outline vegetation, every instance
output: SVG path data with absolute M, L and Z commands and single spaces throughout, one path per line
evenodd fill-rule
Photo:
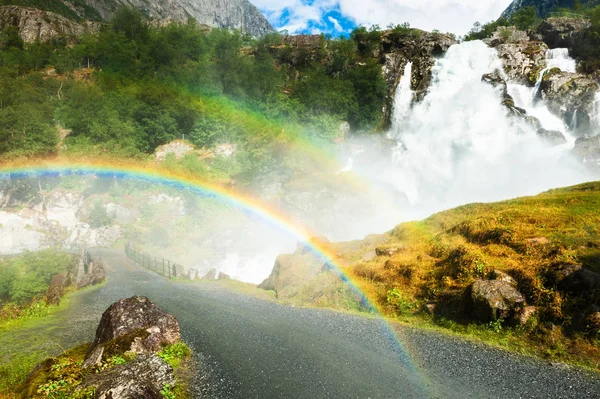
M 40 305 L 37 301 L 42 300 L 53 277 L 62 272 L 66 272 L 73 262 L 70 254 L 53 250 L 46 250 L 37 252 L 31 252 L 18 256 L 0 260 L 0 305 L 2 309 L 0 315 L 1 319 L 10 318 L 14 314 L 36 312 Z M 21 306 L 33 303 L 33 308 L 29 306 L 19 310 Z
M 90 399 L 95 397 L 95 391 L 92 386 L 84 389 L 78 389 L 86 375 L 101 372 L 116 366 L 124 364 L 136 358 L 134 354 L 128 352 L 111 356 L 105 359 L 98 365 L 84 371 L 81 367 L 91 344 L 85 344 L 67 351 L 59 356 L 47 359 L 41 363 L 22 385 L 9 387 L 16 394 L 20 394 L 28 398 L 59 398 Z M 183 367 L 187 367 L 182 364 L 190 357 L 191 351 L 184 343 L 181 342 L 164 347 L 159 355 L 173 367 L 176 374 L 176 377 Z M 161 392 L 166 398 L 187 398 L 186 382 L 179 379 L 175 387 L 165 386 Z
M 515 26 L 518 30 L 524 30 L 533 29 L 542 21 L 537 15 L 535 7 L 531 7 L 525 7 L 518 10 L 511 18 L 507 19 L 503 18 L 483 24 L 476 22 L 471 30 L 464 38 L 465 41 L 476 40 L 481 40 L 490 37 L 495 32 L 498 27 L 505 26 Z
M 354 128 L 369 131 L 380 125 L 385 86 L 378 59 L 364 59 L 357 44 L 362 38 L 360 28 L 352 39 L 328 39 L 323 37 L 302 47 L 288 44 L 276 34 L 256 40 L 234 31 L 217 29 L 207 30 L 193 21 L 161 27 L 151 27 L 138 11 L 123 8 L 100 34 L 80 37 L 72 44 L 73 39 L 57 38 L 48 43 L 24 44 L 15 29 L 4 29 L 0 38 L 0 157 L 37 156 L 62 152 L 69 154 L 108 154 L 143 159 L 161 145 L 183 137 L 199 148 L 210 148 L 219 143 L 234 142 L 238 147 L 237 161 L 218 166 L 230 174 L 248 175 L 276 162 L 272 147 L 296 138 L 333 140 L 341 121 L 349 121 Z M 214 161 L 187 158 L 185 167 L 201 174 L 207 174 Z
M 340 263 L 346 264 L 345 270 L 356 278 L 371 298 L 378 298 L 379 305 L 389 315 L 416 325 L 433 324 L 459 333 L 472 335 L 529 353 L 535 353 L 551 359 L 574 362 L 596 369 L 600 368 L 600 324 L 591 319 L 583 321 L 589 309 L 600 305 L 599 289 L 572 291 L 558 282 L 561 271 L 569 267 L 582 267 L 592 273 L 600 273 L 600 224 L 600 183 L 591 183 L 564 189 L 552 190 L 541 195 L 491 204 L 473 204 L 440 213 L 420 222 L 403 223 L 386 235 L 384 244 L 336 243 L 332 251 L 341 254 Z M 463 296 L 468 287 L 477 279 L 486 279 L 497 270 L 512 276 L 528 304 L 537 307 L 537 313 L 525 325 L 512 327 L 509 322 L 499 319 L 491 323 L 478 323 L 463 311 Z M 374 251 L 375 247 L 391 256 L 377 256 L 366 262 L 365 252 Z M 424 304 L 435 304 L 435 316 L 431 317 L 419 311 Z

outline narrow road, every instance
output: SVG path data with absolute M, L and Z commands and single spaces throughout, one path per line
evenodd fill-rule
M 379 320 L 324 310 L 293 308 L 217 288 L 208 284 L 189 284 L 175 283 L 140 268 L 127 259 L 121 251 L 98 250 L 94 256 L 102 258 L 107 269 L 108 283 L 99 289 L 77 295 L 69 311 L 69 322 L 55 327 L 52 338 L 66 345 L 91 341 L 101 314 L 110 304 L 121 298 L 136 295 L 147 296 L 164 310 L 175 315 L 180 322 L 183 338 L 194 350 L 199 365 L 193 394 L 199 398 L 337 398 L 580 398 L 600 398 L 600 376 L 564 366 L 557 366 L 459 339 L 410 328 L 402 328 L 398 334 L 401 342 L 391 337 L 388 329 Z

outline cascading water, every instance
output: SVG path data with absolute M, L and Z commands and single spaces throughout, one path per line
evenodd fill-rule
M 390 183 L 407 195 L 410 203 L 405 219 L 422 218 L 434 212 L 471 202 L 498 200 L 537 193 L 550 188 L 579 183 L 591 178 L 575 161 L 570 161 L 568 145 L 550 148 L 541 141 L 534 130 L 524 121 L 508 115 L 507 109 L 502 105 L 500 92 L 481 80 L 483 74 L 503 69 L 495 50 L 478 41 L 456 44 L 434 65 L 432 84 L 425 99 L 411 108 L 406 99 L 413 97 L 409 87 L 400 86 L 396 99 L 404 103 L 396 103 L 393 127 L 388 136 L 399 143 L 393 153 L 393 161 L 386 171 L 373 169 L 368 160 L 354 166 L 355 171 Z M 536 114 L 546 129 L 558 127 L 565 132 L 565 126 L 538 102 Z M 552 65 L 568 65 L 563 50 L 553 52 Z M 528 89 L 511 85 L 511 92 Z

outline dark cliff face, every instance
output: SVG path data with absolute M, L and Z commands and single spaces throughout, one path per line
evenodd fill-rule
M 122 6 L 134 7 L 152 19 L 157 20 L 169 20 L 185 22 L 190 16 L 202 24 L 218 28 L 239 29 L 256 37 L 260 37 L 275 30 L 254 5 L 246 0 L 85 0 L 86 4 L 96 10 L 104 20 L 110 20 L 117 10 Z
M 502 14 L 501 17 L 508 19 L 519 10 L 523 8 L 532 6 L 536 8 L 538 17 L 545 18 L 552 12 L 560 8 L 574 9 L 575 4 L 575 0 L 513 0 L 513 1 Z M 596 0 L 582 0 L 581 4 L 588 7 L 592 6 L 599 5 L 600 1 Z

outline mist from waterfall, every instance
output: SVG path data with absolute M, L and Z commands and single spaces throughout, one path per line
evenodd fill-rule
M 515 97 L 516 105 L 525 108 L 529 114 L 538 117 L 544 129 L 561 131 L 569 139 L 565 145 L 550 147 L 539 138 L 535 130 L 526 121 L 510 115 L 507 108 L 502 103 L 502 92 L 481 80 L 482 75 L 496 71 L 502 75 L 502 64 L 495 50 L 476 40 L 452 46 L 444 57 L 438 60 L 434 66 L 432 83 L 424 100 L 411 106 L 405 99 L 413 96 L 404 83 L 399 85 L 394 112 L 393 125 L 387 136 L 395 142 L 391 158 L 384 169 L 384 162 L 366 158 L 354 160 L 353 171 L 373 179 L 384 180 L 407 195 L 409 204 L 404 213 L 404 220 L 420 219 L 442 210 L 469 203 L 496 201 L 526 195 L 536 194 L 548 189 L 590 181 L 593 177 L 569 155 L 574 139 L 570 137 L 564 122 L 549 112 L 543 101 L 535 98 L 533 89 L 516 84 L 509 84 L 508 92 Z M 548 66 L 572 70 L 575 64 L 562 49 L 549 51 Z M 390 221 L 390 227 L 400 221 Z

